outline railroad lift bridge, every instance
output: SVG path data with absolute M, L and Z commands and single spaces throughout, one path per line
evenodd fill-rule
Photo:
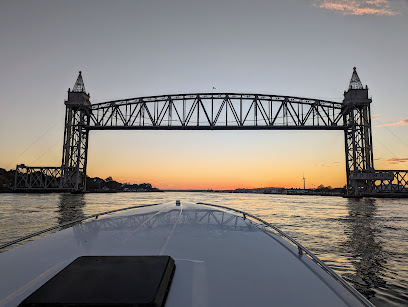
M 40 191 L 65 190 L 73 192 L 82 192 L 86 190 L 86 175 L 89 132 L 93 130 L 344 130 L 347 187 L 346 192 L 348 197 L 377 196 L 408 196 L 408 170 L 375 170 L 374 165 L 370 105 L 372 100 L 368 95 L 368 87 L 363 86 L 354 67 L 349 87 L 344 93 L 344 99 L 342 103 L 317 99 L 263 94 L 219 93 L 203 93 L 166 95 L 134 98 L 91 104 L 90 95 L 86 92 L 81 71 L 72 90 L 68 89 L 68 98 L 65 102 L 66 107 L 62 165 L 58 167 L 33 167 L 22 164 L 17 165 L 14 189 L 18 191 Z

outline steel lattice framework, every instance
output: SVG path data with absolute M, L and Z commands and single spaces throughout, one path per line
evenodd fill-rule
M 29 190 L 36 189 L 40 189 L 59 190 L 62 184 L 62 179 L 63 167 L 28 167 L 23 164 L 20 165 L 17 165 L 16 170 L 15 183 L 14 185 L 15 189 L 24 189 Z
M 63 176 L 62 187 L 70 189 L 70 188 L 79 189 L 81 185 L 85 185 L 86 179 L 86 171 L 88 140 L 89 112 L 88 108 L 81 106 L 74 106 L 67 104 L 65 126 L 63 151 L 62 164 L 64 172 Z
M 141 97 L 91 104 L 80 73 L 72 91 L 68 89 L 68 99 L 65 103 L 66 111 L 62 166 L 53 168 L 31 168 L 24 165 L 17 166 L 15 186 L 15 190 L 57 189 L 56 188 L 74 191 L 84 191 L 86 187 L 86 171 L 89 131 L 94 130 L 344 130 L 347 183 L 347 195 L 351 196 L 408 195 L 408 171 L 374 170 L 370 105 L 372 101 L 368 96 L 368 88 L 363 86 L 354 67 L 348 91 L 344 91 L 344 99 L 342 103 L 317 99 L 275 95 L 231 93 L 206 93 L 182 94 Z M 41 180 L 39 176 L 44 173 L 46 169 L 50 178 Z
M 198 130 L 269 129 L 296 129 L 325 130 L 329 129 L 342 130 L 342 103 L 313 99 L 295 97 L 268 95 L 225 93 L 197 93 L 133 98 L 95 104 L 91 105 L 91 121 L 90 130 L 119 129 L 147 130 L 151 129 L 170 130 Z

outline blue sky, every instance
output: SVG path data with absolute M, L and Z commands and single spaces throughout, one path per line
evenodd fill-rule
M 357 0 L 203 1 L 2 1 L 0 5 L 0 167 L 14 169 L 16 162 L 31 165 L 61 165 L 61 158 L 66 90 L 73 85 L 80 69 L 93 103 L 122 98 L 175 93 L 208 92 L 215 86 L 217 91 L 260 93 L 341 100 L 355 65 L 364 85 L 368 85 L 372 99 L 374 150 L 377 168 L 408 169 L 407 104 L 408 2 L 404 0 Z M 338 186 L 345 183 L 344 140 L 341 132 L 268 131 L 254 132 L 151 132 L 101 131 L 91 132 L 88 175 L 104 177 L 111 176 L 122 181 L 151 182 L 161 187 L 192 187 L 197 188 L 281 185 L 301 186 L 303 171 L 309 185 L 327 184 Z

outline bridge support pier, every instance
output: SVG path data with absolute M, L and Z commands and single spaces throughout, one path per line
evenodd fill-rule
M 88 143 L 88 136 L 89 132 L 86 128 L 90 123 L 91 104 L 89 100 L 90 96 L 86 93 L 82 77 L 80 73 L 72 91 L 68 89 L 68 99 L 65 103 L 66 107 L 64 138 L 63 148 L 62 167 L 63 173 L 62 188 L 66 188 L 71 189 L 75 192 L 82 192 L 86 190 L 86 174 Z
M 345 139 L 346 172 L 347 180 L 347 195 L 360 197 L 363 193 L 373 193 L 374 177 L 373 153 L 372 142 L 370 105 L 372 100 L 368 98 L 368 88 L 363 86 L 354 67 L 353 72 L 348 91 L 344 92 L 344 97 L 342 110 L 345 129 L 344 133 Z
M 359 78 L 355 67 L 354 69 L 348 90 L 344 94 L 344 98 L 342 108 L 345 142 L 347 189 L 346 196 L 351 197 L 373 196 L 378 197 L 398 197 L 402 196 L 407 197 L 408 189 L 408 172 L 403 170 L 375 170 L 374 165 L 372 141 L 371 116 L 370 105 L 372 101 L 368 96 L 368 90 L 367 86 L 364 88 Z

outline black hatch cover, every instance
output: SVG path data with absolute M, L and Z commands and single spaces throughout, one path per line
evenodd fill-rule
M 175 266 L 174 260 L 169 256 L 84 256 L 76 259 L 36 291 L 24 300 L 20 305 L 21 306 L 60 305 L 58 306 L 77 305 L 146 306 L 163 306 L 170 286 Z

